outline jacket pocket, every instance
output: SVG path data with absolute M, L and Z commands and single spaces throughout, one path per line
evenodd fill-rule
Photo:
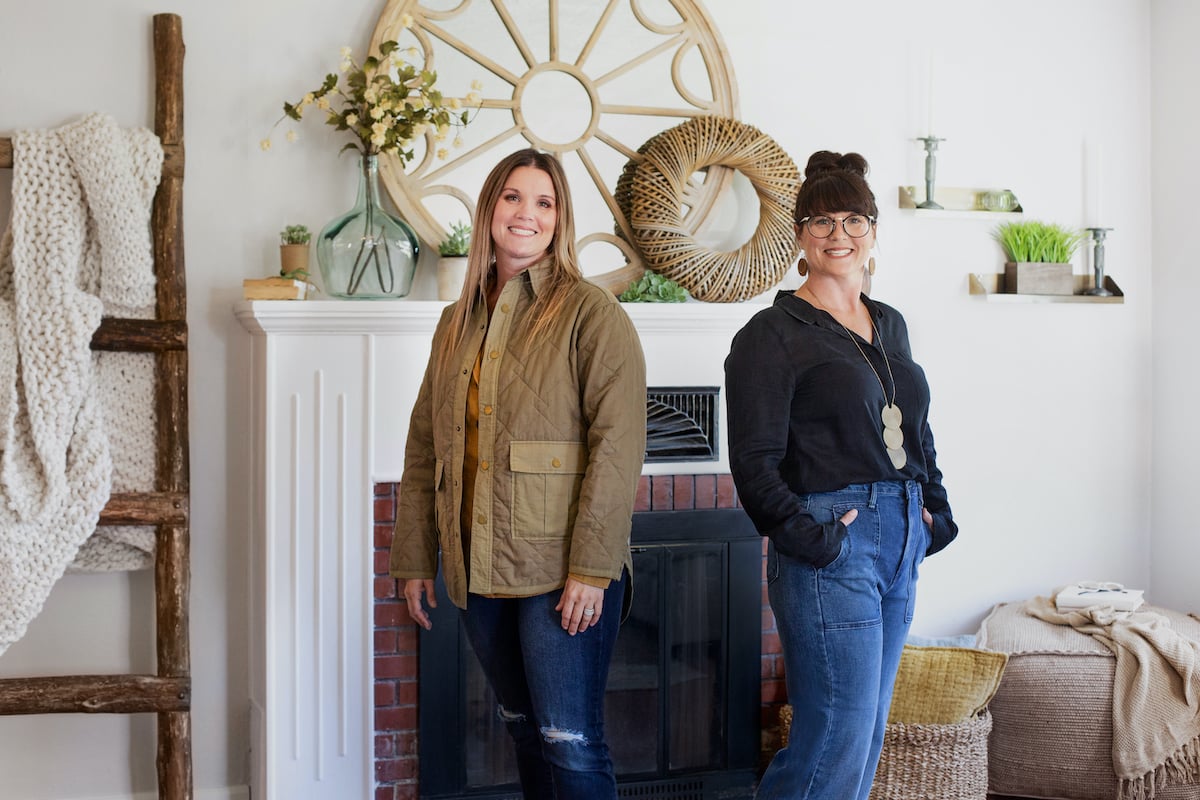
M 434 502 L 435 522 L 437 529 L 440 533 L 449 533 L 452 527 L 452 505 L 453 497 L 444 475 L 445 469 L 445 462 L 441 459 L 436 459 L 433 479 L 434 493 Z
M 510 468 L 512 483 L 512 534 L 514 539 L 529 540 L 554 540 L 568 537 L 577 513 L 580 490 L 588 461 L 587 445 L 580 442 L 513 441 L 511 445 Z

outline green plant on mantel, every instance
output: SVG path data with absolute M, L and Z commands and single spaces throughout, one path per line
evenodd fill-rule
M 450 233 L 447 238 L 438 245 L 439 255 L 448 257 L 468 255 L 471 236 L 471 225 L 466 222 L 457 222 L 452 224 Z
M 1015 221 L 1002 224 L 995 230 L 995 237 L 1005 251 L 1009 261 L 1019 263 L 1070 263 L 1082 240 L 1082 233 L 1059 225 L 1035 221 Z
M 617 297 L 622 302 L 686 302 L 688 295 L 687 291 L 676 282 L 650 270 L 646 270 L 641 278 L 635 281 Z
M 282 245 L 297 245 L 308 244 L 311 239 L 311 233 L 305 224 L 296 224 L 294 225 L 287 225 L 280 233 L 280 240 Z

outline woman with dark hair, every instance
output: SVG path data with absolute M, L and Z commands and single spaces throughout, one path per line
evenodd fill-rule
M 896 672 L 913 614 L 918 567 L 924 557 L 947 546 L 957 535 L 927 419 L 931 395 L 923 371 L 912 359 L 905 321 L 898 311 L 865 295 L 864 282 L 872 272 L 878 208 L 866 180 L 867 164 L 860 154 L 820 151 L 810 157 L 795 207 L 795 230 L 803 252 L 797 267 L 806 280 L 794 293 L 780 292 L 771 307 L 756 314 L 734 338 L 726 366 L 731 471 L 742 503 L 760 532 L 769 538 L 767 573 L 769 597 L 782 642 L 789 702 L 794 710 L 788 745 L 776 754 L 760 782 L 757 797 L 793 800 L 868 798 L 880 753 Z
M 467 277 L 460 299 L 445 310 L 434 334 L 431 356 L 411 417 L 389 572 L 401 581 L 411 617 L 428 630 L 432 625 L 421 600 L 432 606 L 439 551 L 448 596 L 461 610 L 465 630 L 498 701 L 498 713 L 515 742 L 520 780 L 525 798 L 615 799 L 615 775 L 603 729 L 603 696 L 632 566 L 629 543 L 633 505 L 645 451 L 646 368 L 636 330 L 612 293 L 584 280 L 577 262 L 572 208 L 565 174 L 555 158 L 528 148 L 504 158 L 486 178 L 475 214 Z

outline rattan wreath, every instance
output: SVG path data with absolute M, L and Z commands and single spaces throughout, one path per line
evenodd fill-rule
M 627 217 L 646 266 L 679 283 L 697 299 L 712 302 L 735 302 L 756 296 L 780 282 L 798 252 L 792 217 L 800 177 L 795 163 L 777 143 L 756 128 L 726 117 L 696 117 L 655 136 L 639 149 L 640 158 L 630 162 L 621 176 L 615 198 Z M 735 251 L 721 252 L 699 244 L 681 217 L 686 205 L 690 178 L 697 172 L 713 166 L 729 167 L 742 173 L 754 187 L 760 202 L 759 222 L 751 238 Z

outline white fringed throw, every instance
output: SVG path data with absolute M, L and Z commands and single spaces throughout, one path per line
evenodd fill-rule
M 1200 644 L 1174 631 L 1168 618 L 1152 611 L 1116 612 L 1110 607 L 1098 606 L 1062 613 L 1056 609 L 1054 598 L 1038 597 L 1024 603 L 1026 612 L 1035 617 L 1053 624 L 1070 626 L 1104 644 L 1116 657 L 1113 691 L 1113 767 L 1120 784 L 1120 800 L 1146 800 L 1155 796 L 1156 790 L 1174 785 L 1200 783 Z
M 66 568 L 86 570 L 132 569 L 147 566 L 153 532 L 134 528 L 102 528 L 89 540 L 114 484 L 114 457 L 105 426 L 105 410 L 148 400 L 153 397 L 153 362 L 137 354 L 92 354 L 88 346 L 103 314 L 138 318 L 153 317 L 154 281 L 149 232 L 150 206 L 161 173 L 162 149 L 156 137 L 147 130 L 122 131 L 111 118 L 94 113 L 75 123 L 50 131 L 19 131 L 13 138 L 12 218 L 0 245 L 0 654 L 21 637 Z M 128 446 L 117 471 L 132 490 L 152 488 L 154 464 L 152 399 L 148 422 L 112 420 Z

